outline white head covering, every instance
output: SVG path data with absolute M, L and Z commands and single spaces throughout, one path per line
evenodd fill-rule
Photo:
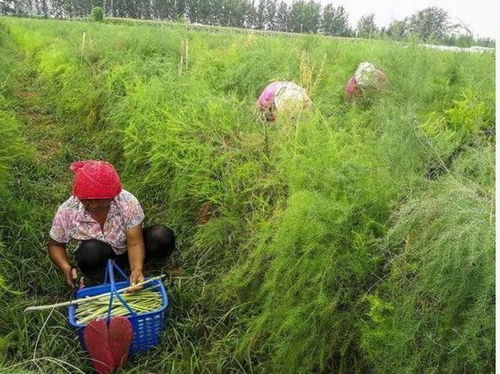
M 292 82 L 281 82 L 281 86 L 277 89 L 275 98 L 274 103 L 278 112 L 289 116 L 293 116 L 299 113 L 303 110 L 307 108 L 311 105 L 311 100 L 304 89 L 296 84 Z
M 359 86 L 363 87 L 361 88 L 373 87 L 376 85 L 379 78 L 375 65 L 369 62 L 362 62 L 358 67 L 355 74 L 355 78 Z

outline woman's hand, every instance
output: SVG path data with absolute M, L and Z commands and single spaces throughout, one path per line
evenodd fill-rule
M 74 287 L 72 273 L 71 269 L 72 269 L 70 265 L 62 270 L 64 276 L 65 282 L 67 285 L 69 287 L 73 289 Z
M 144 277 L 142 273 L 142 271 L 136 270 L 135 270 L 131 272 L 130 278 L 130 282 L 131 286 L 133 286 L 139 283 L 144 281 Z M 135 292 L 143 288 L 142 284 L 141 286 L 140 284 L 139 286 L 131 288 L 130 291 L 131 292 Z
M 70 266 L 69 268 L 65 267 L 63 270 L 64 278 L 65 278 L 65 282 L 70 288 L 74 289 L 76 284 L 80 290 L 82 288 L 85 286 L 84 281 L 84 277 L 82 276 L 78 281 L 78 274 L 76 268 Z

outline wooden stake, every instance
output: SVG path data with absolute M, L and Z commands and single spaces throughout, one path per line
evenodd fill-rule
M 83 32 L 82 40 L 81 51 L 83 52 L 85 46 L 86 36 L 86 32 Z
M 189 48 L 188 39 L 184 39 L 181 43 L 180 62 L 179 71 L 179 75 L 183 75 L 182 74 L 183 71 L 187 70 L 188 66 L 188 58 Z

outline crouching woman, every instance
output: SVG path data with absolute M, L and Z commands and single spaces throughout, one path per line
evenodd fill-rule
M 108 259 L 114 259 L 119 266 L 130 269 L 130 283 L 134 285 L 144 280 L 143 268 L 146 261 L 167 259 L 175 248 L 175 239 L 173 231 L 164 225 L 154 225 L 143 229 L 144 213 L 138 200 L 129 192 L 122 189 L 119 176 L 112 164 L 102 161 L 82 161 L 71 164 L 70 169 L 74 174 L 73 193 L 71 197 L 58 207 L 49 234 L 48 252 L 52 261 L 63 274 L 67 285 L 71 287 L 75 284 L 71 265 L 66 250 L 67 243 L 71 240 L 80 241 L 74 253 L 76 264 L 84 276 L 82 286 L 103 283 Z

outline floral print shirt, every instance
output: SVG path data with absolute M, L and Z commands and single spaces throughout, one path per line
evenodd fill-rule
M 67 243 L 71 240 L 87 240 L 94 239 L 102 241 L 110 245 L 117 255 L 126 252 L 127 246 L 126 230 L 142 223 L 144 219 L 144 215 L 143 210 L 137 198 L 127 191 L 122 190 L 120 194 L 112 200 L 108 214 L 102 230 L 99 223 L 90 216 L 79 199 L 73 196 L 59 206 L 54 218 L 49 234 L 52 239 L 60 243 Z

